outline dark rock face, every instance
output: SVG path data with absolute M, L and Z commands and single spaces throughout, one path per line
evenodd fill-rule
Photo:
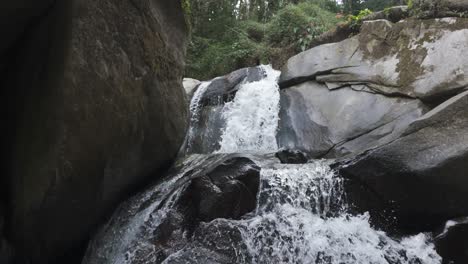
M 466 172 L 468 161 L 468 117 L 465 113 L 468 108 L 468 92 L 465 92 L 448 100 L 409 125 L 400 138 L 387 144 L 365 153 L 340 170 L 343 175 L 361 182 L 372 193 L 393 210 L 392 215 L 398 219 L 398 225 L 412 229 L 421 230 L 427 229 L 448 219 L 468 215 L 468 207 L 466 206 L 468 189 L 468 179 Z M 367 210 L 373 211 L 366 202 L 362 202 L 359 206 Z
M 286 164 L 303 164 L 308 162 L 307 154 L 303 152 L 298 150 L 294 150 L 286 149 L 287 150 L 282 150 L 276 153 L 275 156 L 279 159 L 281 163 Z
M 11 259 L 13 255 L 12 249 L 8 242 L 5 238 L 4 236 L 5 218 L 5 209 L 1 203 L 0 205 L 0 263 L 10 263 Z
M 199 261 L 211 263 L 236 263 L 236 251 L 246 249 L 239 230 L 229 225 L 224 219 L 239 219 L 244 215 L 254 210 L 257 202 L 257 195 L 260 183 L 260 168 L 248 157 L 229 155 L 222 162 L 209 169 L 205 173 L 194 176 L 182 195 L 180 200 L 176 203 L 176 213 L 178 221 L 165 219 L 173 225 L 172 232 L 166 232 L 165 245 L 161 248 L 161 252 L 175 252 L 177 248 L 184 249 L 181 254 L 175 254 L 165 261 L 169 263 L 184 263 L 191 262 L 195 259 Z M 180 238 L 181 230 L 188 230 L 192 235 L 186 243 L 177 247 L 172 246 L 184 240 Z M 163 229 L 171 229 L 160 226 L 155 233 L 159 232 Z
M 227 160 L 205 175 L 193 179 L 185 194 L 186 200 L 182 200 L 185 205 L 180 205 L 194 210 L 190 218 L 206 222 L 210 221 L 217 218 L 234 219 L 238 219 L 243 215 L 255 209 L 256 203 L 256 198 L 259 187 L 260 181 L 259 167 L 249 159 L 244 157 Z
M 186 33 L 185 19 L 179 1 L 154 0 L 132 1 L 29 1 L 1 4 L 2 22 L 2 31 L 7 37 L 0 46 L 2 67 L 2 84 L 12 102 L 6 107 L 11 126 L 8 158 L 9 175 L 2 179 L 9 191 L 6 198 L 8 205 L 7 224 L 8 236 L 20 256 L 34 263 L 51 263 L 64 257 L 67 263 L 80 260 L 73 250 L 84 244 L 94 230 L 130 192 L 147 180 L 149 176 L 169 165 L 175 157 L 185 135 L 188 116 L 186 96 L 182 87 L 182 78 L 185 55 Z
M 435 236 L 435 241 L 438 253 L 442 256 L 444 260 L 443 264 L 461 264 L 468 263 L 468 218 L 457 219 L 448 221 L 445 226 L 442 232 L 441 232 Z

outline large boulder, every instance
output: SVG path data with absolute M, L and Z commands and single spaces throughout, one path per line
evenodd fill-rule
M 191 183 L 185 191 L 179 206 L 187 208 L 183 211 L 191 211 L 190 221 L 201 221 L 208 222 L 217 218 L 234 219 L 238 219 L 245 214 L 255 209 L 256 205 L 256 201 L 260 183 L 260 168 L 250 159 L 246 157 L 234 157 L 225 161 L 212 169 L 204 175 L 198 175 L 192 179 Z
M 204 92 L 200 103 L 205 106 L 208 105 L 219 105 L 230 101 L 234 98 L 236 93 L 242 84 L 247 82 L 251 82 L 258 81 L 265 77 L 265 74 L 261 67 L 251 67 L 249 68 L 243 68 L 223 76 L 215 78 L 207 82 L 207 86 Z
M 186 93 L 189 99 L 192 97 L 194 92 L 201 82 L 198 80 L 190 78 L 184 78 L 183 81 L 183 86 Z
M 331 89 L 347 85 L 366 84 L 372 92 L 394 96 L 401 96 L 420 99 L 427 102 L 434 102 L 438 103 L 453 95 L 461 92 L 468 87 L 468 61 L 464 59 L 468 51 L 468 18 L 445 18 L 424 20 L 408 19 L 395 24 L 385 20 L 365 21 L 361 28 L 361 34 L 337 43 L 322 45 L 303 52 L 291 58 L 283 69 L 279 84 L 283 89 L 308 80 L 315 80 L 326 85 Z
M 3 180 L 8 191 L 6 197 L 9 209 L 7 215 L 7 236 L 18 254 L 19 262 L 36 263 L 71 263 L 80 261 L 78 248 L 82 247 L 96 227 L 109 216 L 117 204 L 148 179 L 160 176 L 161 171 L 173 161 L 184 138 L 188 116 L 187 103 L 182 83 L 187 28 L 180 1 L 156 0 L 126 1 L 106 1 L 77 0 L 73 1 L 29 1 L 1 4 L 2 22 L 5 18 L 9 22 L 0 28 L 8 41 L 1 44 L 1 65 L 8 65 L 2 73 L 2 90 L 10 99 L 6 108 L 10 131 L 6 150 L 8 173 Z M 11 9 L 3 9 L 3 5 L 15 6 Z
M 437 248 L 437 252 L 442 256 L 444 260 L 443 264 L 461 264 L 468 263 L 468 217 L 463 218 L 455 219 L 447 221 L 442 231 L 438 233 L 435 237 L 435 243 Z
M 466 112 L 468 108 L 468 90 L 448 100 L 412 123 L 397 140 L 364 153 L 341 168 L 341 173 L 352 180 L 356 180 L 363 185 L 372 198 L 360 200 L 357 205 L 363 210 L 378 213 L 374 204 L 377 199 L 385 204 L 381 207 L 391 211 L 390 215 L 397 220 L 397 226 L 404 227 L 414 230 L 426 230 L 449 219 L 468 215 L 467 199 L 468 189 L 468 178 L 466 172 L 468 168 L 468 116 Z
M 427 107 L 418 100 L 407 98 L 389 97 L 374 93 L 366 85 L 350 85 L 331 90 L 326 85 L 313 81 L 309 81 L 281 91 L 281 105 L 279 129 L 277 135 L 277 140 L 280 147 L 285 148 L 300 149 L 308 153 L 313 157 L 324 157 L 328 158 L 341 157 L 352 153 L 356 154 L 377 145 L 381 145 L 397 138 L 409 124 L 427 111 Z

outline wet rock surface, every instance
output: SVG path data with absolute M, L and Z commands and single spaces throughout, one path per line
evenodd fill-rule
M 303 164 L 308 162 L 307 154 L 301 151 L 297 150 L 290 149 L 286 149 L 278 152 L 274 156 L 278 158 L 282 164 Z
M 201 105 L 221 105 L 232 100 L 235 96 L 235 95 L 241 84 L 248 82 L 252 82 L 261 80 L 264 76 L 263 71 L 258 67 L 252 67 L 250 68 L 243 68 L 228 74 L 224 76 L 218 77 L 210 81 L 210 83 L 205 92 L 201 101 Z
M 109 261 L 119 263 L 124 260 L 118 258 L 112 259 L 119 248 L 119 243 L 127 243 L 129 239 L 139 238 L 132 242 L 124 257 L 127 263 L 186 263 L 194 260 L 210 263 L 235 263 L 236 255 L 242 248 L 242 240 L 238 229 L 231 227 L 227 220 L 232 219 L 239 219 L 255 209 L 260 180 L 260 169 L 250 157 L 236 154 L 215 154 L 206 156 L 197 155 L 191 156 L 179 163 L 165 179 L 165 183 L 148 188 L 147 192 L 139 195 L 122 205 L 121 209 L 115 214 L 109 225 L 104 227 L 100 234 L 90 245 L 83 263 L 89 264 L 102 263 Z M 139 230 L 134 236 L 128 237 L 123 233 L 121 239 L 108 244 L 109 251 L 104 251 L 99 242 L 105 240 L 106 236 L 114 237 L 119 228 L 126 225 L 130 228 L 137 226 Z M 136 223 L 137 215 L 145 216 L 145 220 Z
M 468 218 L 465 217 L 448 221 L 443 228 L 441 232 L 438 232 L 435 238 L 438 253 L 444 258 L 443 264 L 462 264 L 468 262 Z

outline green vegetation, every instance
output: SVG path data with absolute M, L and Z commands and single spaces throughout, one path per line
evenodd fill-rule
M 367 9 L 360 10 L 358 14 L 356 15 L 349 15 L 348 18 L 348 22 L 351 26 L 352 27 L 360 27 L 364 18 L 369 15 L 373 13 L 372 11 L 366 8 Z
M 189 0 L 183 0 L 183 4 L 190 21 L 192 32 L 192 39 L 188 49 L 186 76 L 203 80 L 228 73 L 239 68 L 253 66 L 262 63 L 270 63 L 277 67 L 281 66 L 289 57 L 297 53 L 308 49 L 315 38 L 324 32 L 333 28 L 338 22 L 345 21 L 344 11 L 349 0 L 345 0 L 343 5 L 338 4 L 335 0 Z M 370 9 L 362 8 L 362 11 L 354 13 L 354 9 L 349 10 L 351 23 L 360 23 L 362 17 L 370 13 Z M 352 0 L 359 3 L 359 8 L 375 0 Z M 380 0 L 389 3 L 396 0 Z

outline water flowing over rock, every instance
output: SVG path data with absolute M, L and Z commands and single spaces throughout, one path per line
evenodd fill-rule
M 175 158 L 184 138 L 188 118 L 187 101 L 182 85 L 187 37 L 187 27 L 180 1 L 164 0 L 118 1 L 100 0 L 61 1 L 28 0 L 24 1 L 1 1 L 0 14 L 2 40 L 0 46 L 0 80 L 4 102 L 2 108 L 7 129 L 2 140 L 4 169 L 0 181 L 0 203 L 6 202 L 6 236 L 16 251 L 17 263 L 74 263 L 80 260 L 84 246 L 91 234 L 112 212 L 118 204 L 152 177 L 159 177 Z
M 345 180 L 330 168 L 331 161 L 308 160 L 305 154 L 292 150 L 278 152 L 278 159 L 273 153 L 277 152 L 276 135 L 279 118 L 279 88 L 276 82 L 279 73 L 266 66 L 262 66 L 266 74 L 261 80 L 242 83 L 232 100 L 222 103 L 222 116 L 226 125 L 219 140 L 220 148 L 214 154 L 190 155 L 180 160 L 172 171 L 165 179 L 123 204 L 108 223 L 89 245 L 83 264 L 192 263 L 337 263 L 414 263 L 437 264 L 441 261 L 429 234 L 392 237 L 372 226 L 368 214 L 354 214 L 350 209 L 345 190 Z M 192 99 L 192 124 L 197 124 L 194 113 L 212 105 L 202 105 L 203 94 L 209 89 L 211 82 L 201 83 Z M 286 162 L 303 164 L 282 164 Z M 243 154 L 228 154 L 238 152 Z
M 237 152 L 257 151 L 262 148 L 264 152 L 274 152 L 277 148 L 275 135 L 278 124 L 279 99 L 279 88 L 277 82 L 280 73 L 269 66 L 260 66 L 254 68 L 242 69 L 225 76 L 201 83 L 194 94 L 191 103 L 191 123 L 186 142 L 186 149 L 187 153 Z

